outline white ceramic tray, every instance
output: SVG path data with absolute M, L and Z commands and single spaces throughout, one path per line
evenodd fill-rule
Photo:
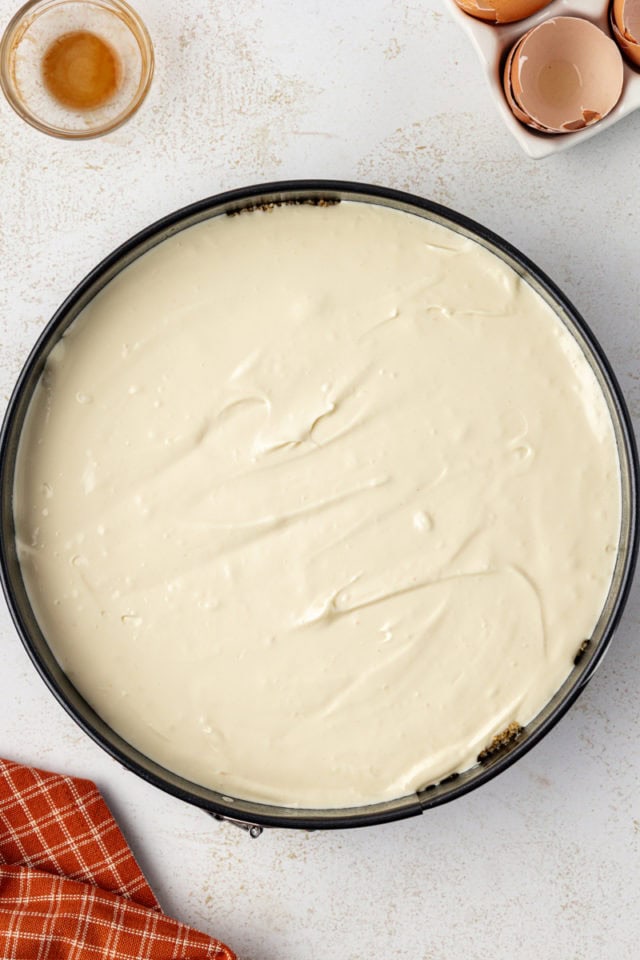
M 514 117 L 505 99 L 502 83 L 502 68 L 506 54 L 511 47 L 528 29 L 554 16 L 581 16 L 598 25 L 610 36 L 607 0 L 554 0 L 536 14 L 518 22 L 496 26 L 473 18 L 462 11 L 453 0 L 443 0 L 448 11 L 468 35 L 479 56 L 499 112 L 503 120 L 524 151 L 532 158 L 541 158 L 576 145 L 606 129 L 640 106 L 640 69 L 635 69 L 624 59 L 624 79 L 621 97 L 614 109 L 602 120 L 582 130 L 565 134 L 542 134 L 528 128 Z

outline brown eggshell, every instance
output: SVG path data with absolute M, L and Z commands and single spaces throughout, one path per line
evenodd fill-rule
M 552 132 L 547 127 L 542 126 L 532 119 L 519 102 L 515 94 L 513 87 L 513 78 L 514 74 L 513 65 L 518 56 L 520 47 L 525 38 L 528 34 L 526 32 L 516 43 L 512 48 L 505 64 L 504 77 L 504 86 L 506 98 L 509 105 L 516 118 L 531 128 L 547 134 Z
M 527 18 L 549 4 L 552 0 L 455 0 L 459 7 L 475 18 L 495 23 L 508 23 Z
M 624 76 L 622 59 L 616 44 L 600 29 L 588 20 L 575 17 L 557 17 L 546 21 L 531 29 L 517 46 L 511 65 L 511 82 L 513 95 L 523 112 L 529 115 L 534 123 L 550 132 L 559 133 L 571 132 L 593 124 L 607 115 L 617 102 L 621 94 Z
M 612 33 L 616 42 L 627 58 L 635 65 L 640 66 L 640 45 L 628 40 L 625 35 L 620 32 L 616 23 L 612 17 L 610 25 Z
M 524 123 L 528 123 L 531 119 L 527 114 L 522 111 L 514 97 L 511 81 L 511 68 L 515 53 L 521 41 L 521 39 L 512 46 L 505 62 L 503 72 L 503 88 L 508 105 L 518 120 Z
M 475 18 L 489 22 L 495 23 L 497 14 L 492 0 L 456 0 L 457 5 L 466 13 Z
M 636 44 L 640 44 L 640 0 L 614 0 L 612 9 L 613 19 L 621 34 L 630 42 Z
M 624 0 L 613 0 L 610 9 L 611 20 L 614 22 L 620 32 L 624 34 L 625 30 L 624 23 L 624 10 L 625 4 Z
M 614 0 L 610 17 L 611 28 L 614 38 L 629 60 L 636 65 L 640 67 L 640 0 Z
M 503 88 L 507 102 L 512 112 L 517 119 L 528 126 L 543 132 L 548 132 L 543 128 L 536 124 L 528 114 L 524 112 L 516 100 L 514 96 L 511 80 L 511 70 L 514 57 L 521 43 L 523 38 L 520 38 L 513 46 L 510 51 L 504 65 L 503 76 Z

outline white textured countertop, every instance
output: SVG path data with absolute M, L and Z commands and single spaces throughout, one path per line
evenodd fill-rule
M 236 0 L 226 4 L 203 0 L 136 0 L 156 45 L 157 72 L 148 101 L 129 124 L 105 138 L 81 143 L 58 142 L 30 129 L 0 101 L 0 391 L 3 409 L 22 363 L 41 328 L 76 282 L 102 257 L 133 232 L 178 206 L 228 188 L 293 176 L 357 179 L 410 190 L 478 219 L 519 247 L 561 286 L 586 318 L 610 357 L 637 425 L 640 420 L 640 341 L 638 260 L 640 245 L 638 154 L 640 112 L 566 153 L 537 162 L 523 156 L 498 117 L 468 42 L 437 0 L 327 0 Z M 347 832 L 310 834 L 268 830 L 257 840 L 159 792 L 119 767 L 81 732 L 49 694 L 26 658 L 3 603 L 0 609 L 0 755 L 98 781 L 167 911 L 227 941 L 243 960 L 363 960 L 450 960 L 455 957 L 581 960 L 637 960 L 640 940 L 640 656 L 640 586 L 637 582 L 611 650 L 581 699 L 545 740 L 513 768 L 470 796 L 400 824 Z M 18 5 L 0 0 L 2 25 Z

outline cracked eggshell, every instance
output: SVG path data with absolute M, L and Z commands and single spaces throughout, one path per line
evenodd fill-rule
M 528 114 L 522 110 L 514 95 L 511 78 L 511 73 L 513 61 L 526 34 L 512 46 L 504 65 L 503 76 L 503 88 L 507 102 L 514 116 L 521 122 L 532 128 L 544 132 L 548 131 L 536 124 Z
M 617 43 L 631 62 L 636 66 L 640 66 L 640 0 L 614 0 L 610 14 L 612 32 Z
M 513 96 L 522 111 L 539 127 L 550 133 L 565 133 L 581 129 L 598 121 L 608 114 L 620 98 L 624 74 L 622 57 L 615 43 L 597 26 L 585 19 L 574 17 L 557 17 L 546 21 L 528 31 L 517 46 L 511 64 L 510 76 Z
M 521 110 L 514 96 L 511 81 L 511 72 L 513 60 L 516 52 L 522 40 L 522 38 L 515 43 L 509 52 L 504 65 L 503 74 L 503 86 L 506 99 L 509 106 L 515 117 L 522 122 L 528 124 L 531 118 Z
M 527 18 L 549 4 L 552 0 L 455 0 L 459 7 L 474 18 L 500 24 L 513 22 Z

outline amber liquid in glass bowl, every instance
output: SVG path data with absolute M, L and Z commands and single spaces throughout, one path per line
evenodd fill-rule
M 119 86 L 121 70 L 119 59 L 111 46 L 95 34 L 87 31 L 75 31 L 61 36 L 52 43 L 45 53 L 42 63 L 43 82 L 50 94 L 62 105 L 78 110 L 91 109 L 101 106 L 112 98 Z
M 18 114 L 38 129 L 56 136 L 73 139 L 97 136 L 116 128 L 135 112 L 146 95 L 153 73 L 153 49 L 146 29 L 134 11 L 122 0 L 32 0 L 16 14 L 7 28 L 0 44 L 0 79 L 5 95 Z

